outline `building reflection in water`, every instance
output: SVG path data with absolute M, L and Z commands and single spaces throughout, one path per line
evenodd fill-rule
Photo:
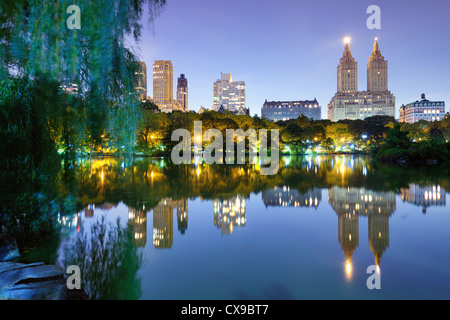
M 221 229 L 221 235 L 232 234 L 234 227 L 244 227 L 246 224 L 246 199 L 243 197 L 238 195 L 233 197 L 229 199 L 217 199 L 213 200 L 214 214 L 214 225 Z
M 177 215 L 178 229 L 183 235 L 187 229 L 188 219 L 188 199 L 174 200 L 171 198 L 165 198 L 160 201 L 157 206 L 153 208 L 153 244 L 155 248 L 171 248 L 173 243 L 173 211 L 175 207 L 177 210 Z
M 183 200 L 178 200 L 177 209 L 177 222 L 178 230 L 181 234 L 185 234 L 186 231 L 188 227 L 188 199 L 181 199 Z
M 286 186 L 281 187 L 283 188 L 277 187 L 267 190 L 262 193 L 262 198 L 266 208 L 269 206 L 280 206 L 285 207 L 289 206 L 298 207 L 312 207 L 317 208 L 322 199 L 322 193 L 321 189 L 315 188 L 303 194 L 296 190 Z
M 143 209 L 136 209 L 129 207 L 129 217 L 128 224 L 131 229 L 134 244 L 138 247 L 145 247 L 147 240 L 147 212 Z
M 420 186 L 414 184 L 410 184 L 408 189 L 400 189 L 400 196 L 402 201 L 417 205 L 423 207 L 422 212 L 425 214 L 428 207 L 433 206 L 446 206 L 446 196 L 445 198 L 446 191 L 438 185 Z
M 379 266 L 383 254 L 389 246 L 389 217 L 396 211 L 396 195 L 392 192 L 377 192 L 361 188 L 350 188 L 334 187 L 329 189 L 328 193 L 329 197 L 329 202 L 338 215 L 338 230 L 339 234 L 338 238 L 346 258 L 346 275 L 350 280 L 352 275 L 352 268 L 351 259 L 354 252 L 359 245 L 359 216 L 368 216 L 368 239 L 370 248 L 374 256 L 375 264 Z

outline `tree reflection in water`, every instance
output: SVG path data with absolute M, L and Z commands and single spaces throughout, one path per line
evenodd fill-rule
M 83 229 L 77 235 L 73 245 L 69 244 L 65 246 L 65 257 L 63 265 L 76 265 L 80 267 L 81 273 L 81 285 L 88 295 L 90 299 L 101 300 L 134 300 L 139 299 L 142 293 L 141 285 L 141 281 L 138 275 L 138 271 L 142 265 L 143 261 L 142 253 L 136 247 L 133 243 L 131 234 L 127 228 L 122 228 L 119 217 L 115 223 L 107 222 L 104 216 L 100 219 L 97 219 L 91 227 L 89 232 Z

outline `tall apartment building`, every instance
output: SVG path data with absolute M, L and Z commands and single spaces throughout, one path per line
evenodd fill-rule
M 238 114 L 239 110 L 245 109 L 245 81 L 233 81 L 231 75 L 222 73 L 221 78 L 216 81 L 213 86 L 213 103 L 212 110 L 219 111 L 222 105 L 224 109 Z
M 186 82 L 186 96 L 185 107 L 177 100 L 173 99 L 173 66 L 171 60 L 156 60 L 153 66 L 153 101 L 159 108 L 161 112 L 183 111 L 187 111 L 187 79 Z
M 351 120 L 362 119 L 374 116 L 395 116 L 395 97 L 388 89 L 388 63 L 381 54 L 376 37 L 372 52 L 367 65 L 367 91 L 358 91 L 358 78 L 357 63 L 351 53 L 349 44 L 350 40 L 346 39 L 344 54 L 337 69 L 337 92 L 328 106 L 328 120 L 337 121 L 347 119 Z
M 147 100 L 147 68 L 145 62 L 139 62 L 139 67 L 135 74 L 136 74 L 137 78 L 137 84 L 136 89 L 135 87 L 138 97 L 139 101 L 143 101 Z
M 178 77 L 177 94 L 177 101 L 180 105 L 183 111 L 188 111 L 188 84 L 187 79 L 186 79 L 184 74 L 181 74 L 179 78 Z
M 431 101 L 427 100 L 425 94 L 422 94 L 421 101 L 416 101 L 400 107 L 400 115 L 399 122 L 411 123 L 411 124 L 422 120 L 427 121 L 440 121 L 444 119 L 445 115 L 445 101 Z
M 168 108 L 170 108 L 173 102 L 173 66 L 171 60 L 156 60 L 153 66 L 153 100 L 156 105 L 163 111 Z
M 340 59 L 340 63 L 337 68 L 337 92 L 350 94 L 351 93 L 356 93 L 358 90 L 358 64 L 355 60 L 351 53 L 349 45 L 349 39 L 346 39 L 344 53 L 342 58 Z

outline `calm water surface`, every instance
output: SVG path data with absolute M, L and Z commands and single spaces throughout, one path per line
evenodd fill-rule
M 120 299 L 433 299 L 450 299 L 450 218 L 449 201 L 450 181 L 448 170 L 433 166 L 405 168 L 374 164 L 367 156 L 284 157 L 277 176 L 261 176 L 258 165 L 210 166 L 203 164 L 176 166 L 169 164 L 167 159 L 80 159 L 70 167 L 76 204 L 73 214 L 57 216 L 61 231 L 49 247 L 47 243 L 33 245 L 22 257 L 22 261 L 42 259 L 65 266 L 71 263 L 81 263 L 84 285 L 92 298 Z M 381 290 L 369 290 L 366 285 L 367 267 L 376 265 L 381 278 Z

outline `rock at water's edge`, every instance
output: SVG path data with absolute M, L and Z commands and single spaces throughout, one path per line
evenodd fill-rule
M 11 236 L 7 234 L 0 234 L 0 262 L 5 261 L 9 261 L 15 258 L 20 256 L 16 240 Z

